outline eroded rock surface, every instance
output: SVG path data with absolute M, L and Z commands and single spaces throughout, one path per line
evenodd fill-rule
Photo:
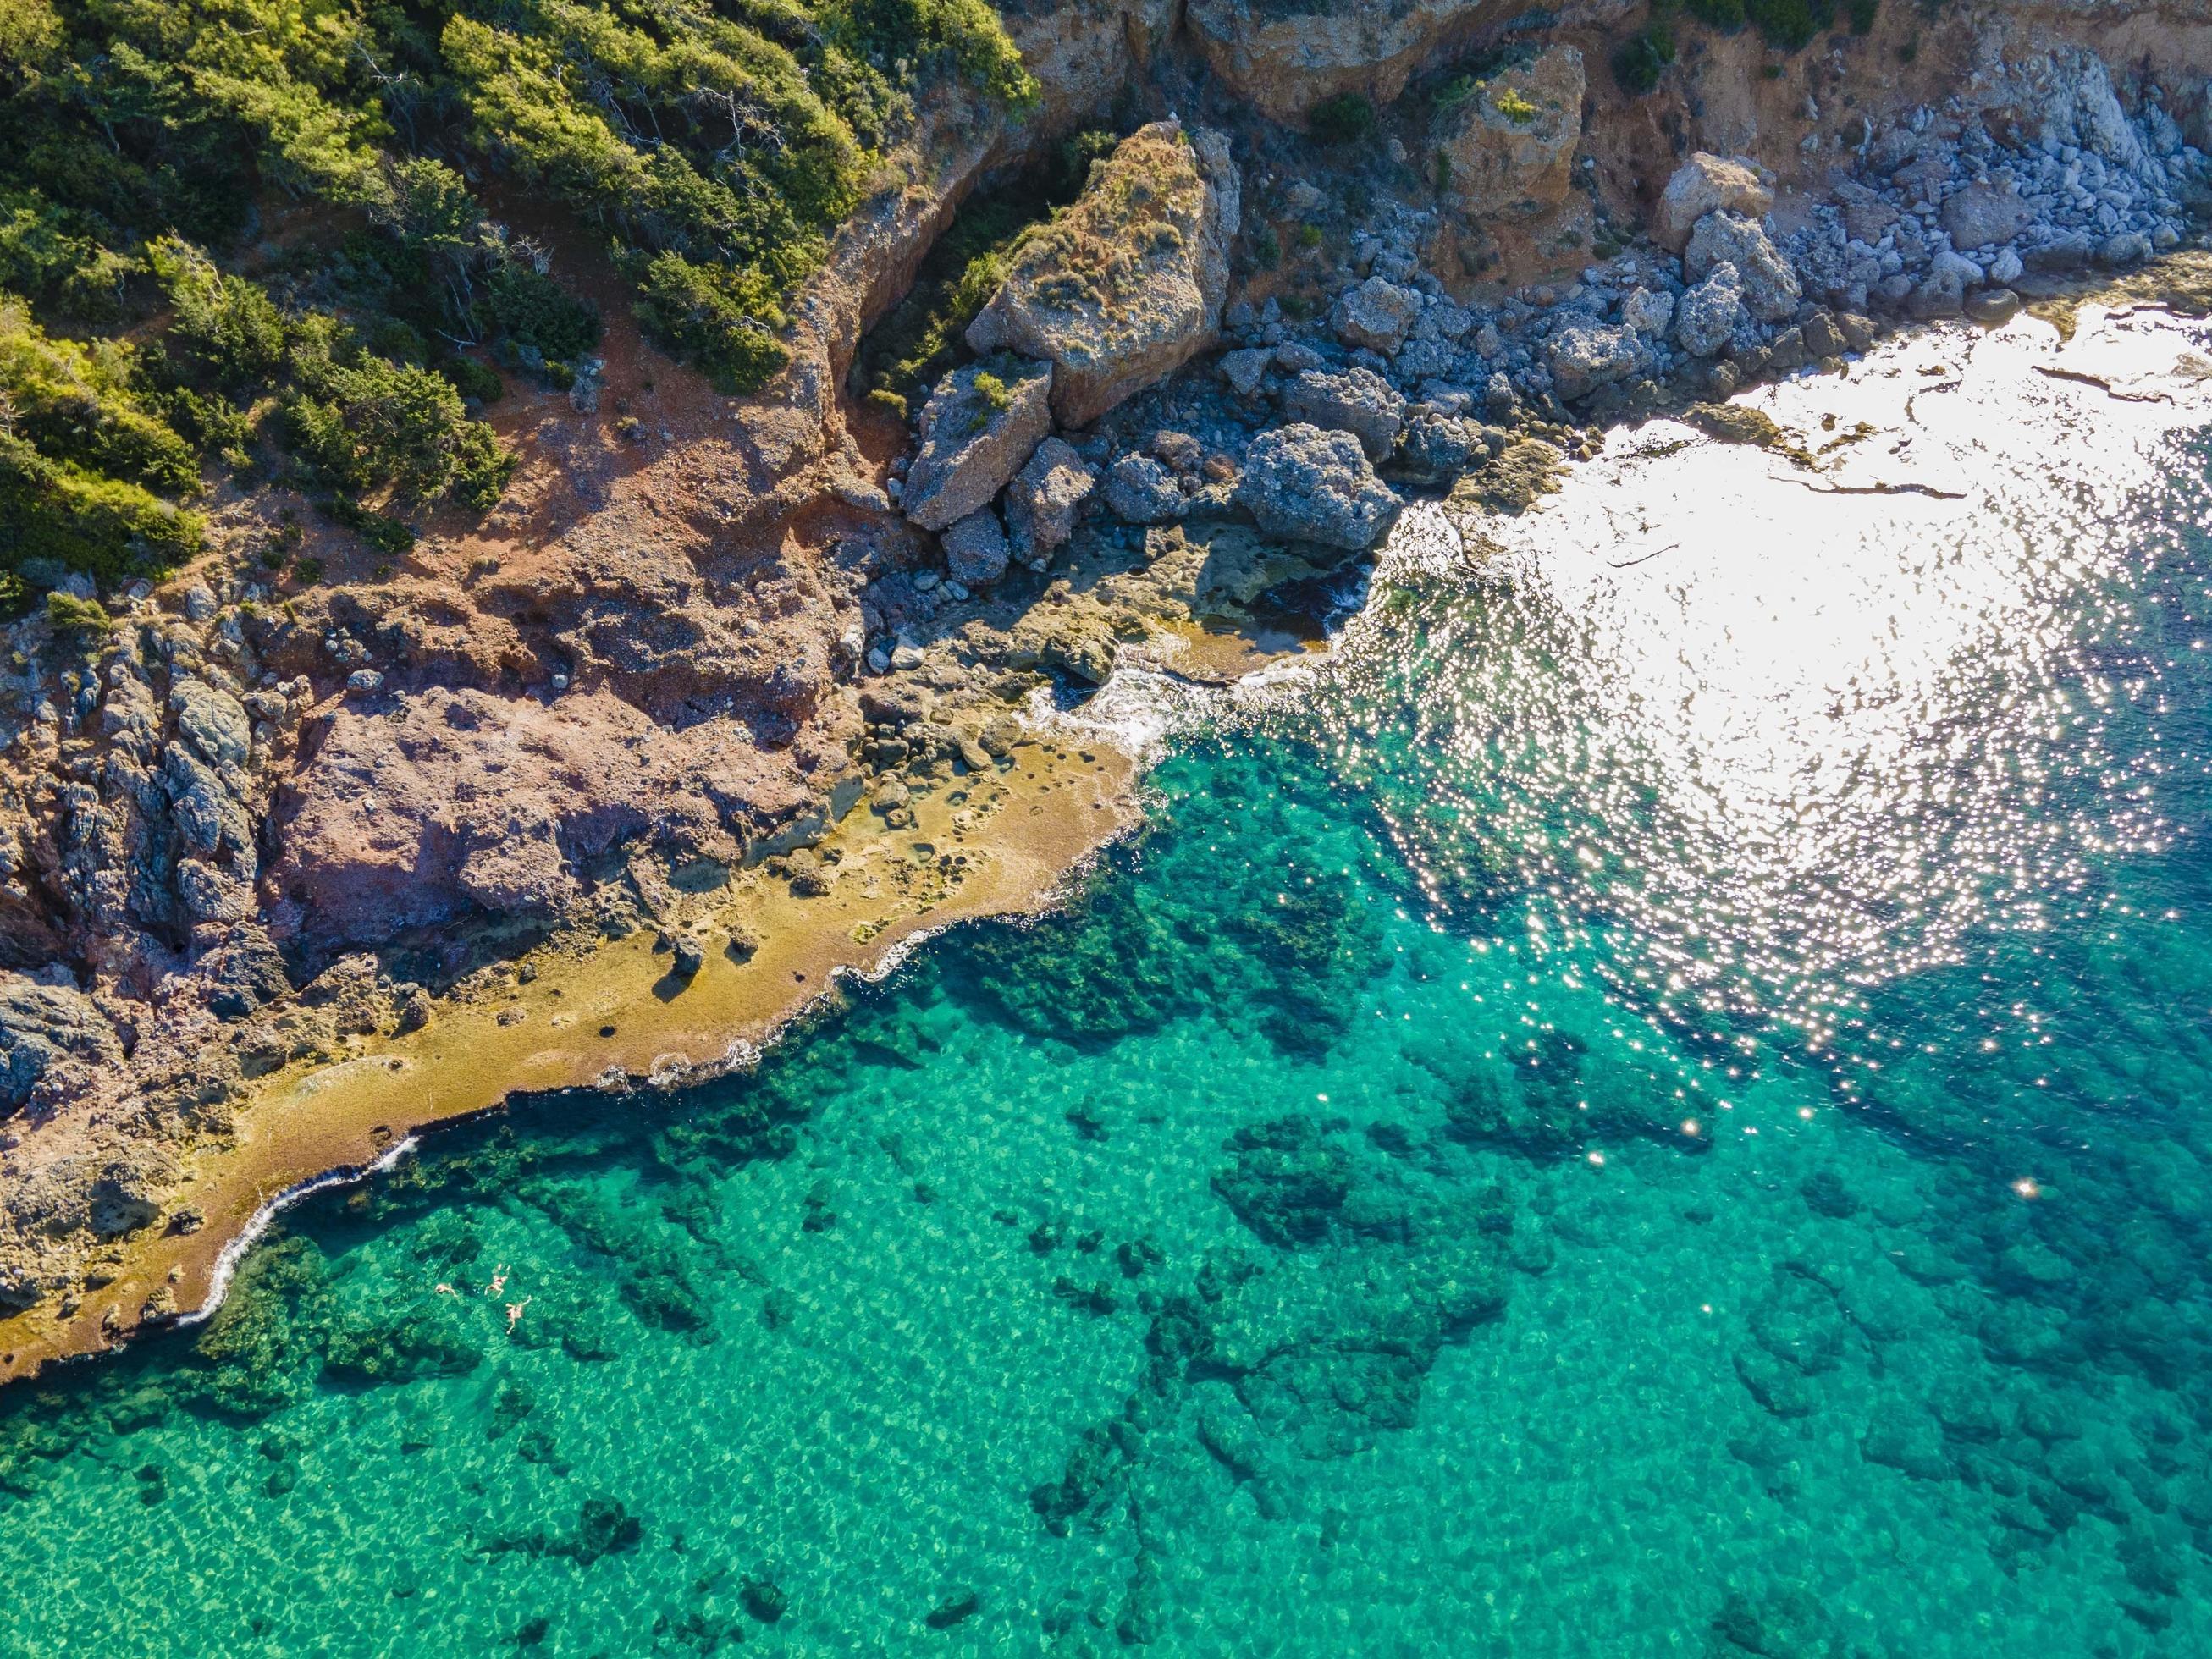
M 939 381 L 919 419 L 919 448 L 905 483 L 902 502 L 908 518 L 926 530 L 943 531 L 982 508 L 1015 477 L 1050 429 L 1053 369 L 1045 364 L 1000 356 L 951 374 Z
M 1356 551 L 1372 547 L 1388 530 L 1402 506 L 1399 497 L 1376 477 L 1358 440 L 1351 434 L 1298 423 L 1265 433 L 1252 443 L 1237 497 L 1264 532 L 1275 536 Z
M 1476 86 L 1464 100 L 1442 117 L 1437 139 L 1440 179 L 1450 209 L 1470 221 L 1533 217 L 1561 205 L 1571 189 L 1572 163 L 1581 131 L 1586 84 L 1582 54 L 1571 46 L 1547 47 L 1528 64 L 1505 68 Z
M 1216 338 L 1229 281 L 1229 249 L 1240 222 L 1240 184 L 1225 138 L 1210 131 L 1186 133 L 1177 122 L 1161 122 L 1135 132 L 1095 172 L 1079 199 L 1054 222 L 1032 234 L 1018 249 L 1006 282 L 970 325 L 966 339 L 977 352 L 1012 350 L 1054 365 L 1050 409 L 1063 427 L 1081 428 L 1178 368 Z

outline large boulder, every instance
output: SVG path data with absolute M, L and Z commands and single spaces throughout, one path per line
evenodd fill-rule
M 1346 345 L 1370 349 L 1389 356 L 1396 354 L 1405 343 L 1408 331 L 1422 312 L 1420 293 L 1376 276 L 1346 290 L 1335 306 L 1332 319 L 1338 337 Z
M 1709 213 L 1722 210 L 1759 220 L 1772 208 L 1772 192 L 1759 179 L 1753 163 L 1742 158 L 1725 158 L 1701 151 L 1693 153 L 1671 176 L 1655 211 L 1651 234 L 1655 241 L 1680 255 L 1687 246 L 1697 223 Z
M 1474 9 L 1462 0 L 1398 0 L 1393 4 L 1287 5 L 1278 0 L 1189 0 L 1186 24 L 1214 75 L 1234 94 L 1278 122 L 1297 122 L 1314 105 L 1351 93 L 1364 94 L 1381 105 L 1394 101 L 1449 31 L 1470 21 Z
M 1598 324 L 1569 325 L 1555 333 L 1547 347 L 1547 359 L 1558 397 L 1574 400 L 1622 379 L 1635 369 L 1641 356 L 1636 333 L 1630 329 Z
M 1376 477 L 1357 439 L 1299 422 L 1264 433 L 1252 443 L 1236 498 L 1267 534 L 1285 539 L 1313 542 L 1351 551 L 1364 550 L 1382 538 L 1401 510 L 1401 499 Z
M 1324 429 L 1351 433 L 1357 438 L 1369 459 L 1379 462 L 1391 453 L 1406 413 L 1406 399 L 1379 375 L 1366 368 L 1356 367 L 1338 374 L 1311 370 L 1299 374 L 1284 392 L 1284 411 L 1294 419 Z
M 2033 221 L 2036 210 L 2011 187 L 1994 183 L 1975 183 L 1954 192 L 1943 202 L 1940 216 L 1955 248 L 1970 249 L 2008 243 Z
M 1781 321 L 1793 315 L 1803 295 L 1796 271 L 1782 256 L 1759 222 L 1724 209 L 1708 213 L 1698 221 L 1684 254 L 1684 271 L 1689 282 L 1700 282 L 1723 263 L 1734 266 L 1741 286 L 1742 305 L 1756 318 L 1764 321 Z
M 1127 522 L 1141 525 L 1164 524 L 1182 517 L 1189 507 L 1175 477 L 1160 461 L 1148 455 L 1131 454 L 1123 456 L 1107 473 L 1103 494 L 1108 508 Z
M 1047 438 L 1007 489 L 1006 516 L 1012 559 L 1032 568 L 1042 568 L 1052 552 L 1070 539 L 1077 512 L 1096 486 L 1097 472 L 1069 445 L 1059 438 Z
M 1475 88 L 1442 117 L 1435 137 L 1440 177 L 1446 200 L 1460 216 L 1470 222 L 1534 218 L 1565 203 L 1571 185 L 1571 165 L 1581 128 L 1585 80 L 1582 55 L 1572 46 L 1554 46 L 1525 64 L 1504 69 Z
M 1228 283 L 1228 253 L 1240 216 L 1240 182 L 1224 137 L 1207 130 L 1189 133 L 1170 120 L 1146 126 L 1122 142 L 1066 212 L 1023 241 L 1004 283 L 969 326 L 966 339 L 979 353 L 1010 349 L 1054 365 L 1050 408 L 1063 427 L 1085 428 L 1127 398 L 1162 380 L 1217 338 Z
M 1741 308 L 1742 288 L 1735 266 L 1724 261 L 1711 269 L 1703 281 L 1686 291 L 1675 306 L 1674 319 L 1674 337 L 1680 348 L 1693 357 L 1714 356 L 1726 345 L 1735 331 Z
M 902 502 L 908 519 L 924 529 L 940 532 L 982 508 L 1017 474 L 1052 427 L 1049 397 L 1054 376 L 1049 365 L 1000 357 L 951 373 L 939 381 L 919 420 L 920 448 L 906 477 Z
M 997 514 L 986 507 L 960 520 L 945 532 L 942 543 L 949 575 L 967 586 L 978 589 L 990 586 L 1005 574 L 1011 556 L 1008 542 Z

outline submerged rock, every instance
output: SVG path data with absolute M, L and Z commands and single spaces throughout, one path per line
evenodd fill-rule
M 983 507 L 1012 479 L 1051 428 L 1049 398 L 1054 371 L 1044 364 L 998 357 L 953 372 L 939 382 L 920 420 L 920 447 L 905 480 L 902 504 L 908 520 L 925 529 L 941 532 Z
M 1384 536 L 1402 506 L 1399 497 L 1376 478 L 1358 441 L 1346 433 L 1326 432 L 1303 422 L 1263 433 L 1253 444 L 1235 497 L 1266 532 L 1283 538 L 1311 541 L 1352 551 L 1370 548 Z
M 966 338 L 978 352 L 1010 349 L 1054 364 L 1050 409 L 1063 426 L 1080 428 L 1181 366 L 1216 338 L 1228 284 L 1228 250 L 1240 222 L 1240 186 L 1226 139 L 1210 130 L 1190 133 L 1173 121 L 1152 124 L 1122 142 L 1068 210 L 1024 240 L 1002 286 L 970 325 Z

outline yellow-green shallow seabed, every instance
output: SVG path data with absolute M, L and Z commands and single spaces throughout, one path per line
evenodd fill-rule
M 272 1183 L 402 1149 L 368 1179 L 302 1199 L 244 1255 L 212 1317 L 0 1391 L 0 1651 L 18 1654 L 784 1653 L 2142 1656 L 2212 1652 L 2212 344 L 2202 323 L 2093 305 L 2066 339 L 2047 321 L 1930 332 L 1753 398 L 1783 441 L 1731 446 L 1664 422 L 1620 433 L 1553 499 L 1469 549 L 1437 507 L 1407 513 L 1331 649 L 1217 689 L 1127 670 L 1024 763 L 1066 795 L 1033 841 L 968 827 L 981 874 L 926 915 L 908 890 L 954 848 L 951 824 L 844 861 L 880 884 L 840 930 L 760 927 L 761 951 L 662 1000 L 649 937 L 542 967 L 507 1025 L 469 1010 L 265 1100 Z M 753 1042 L 758 1063 L 669 1089 L 575 1086 L 720 1060 Z M 1018 924 L 961 918 L 1011 908 L 1109 840 L 1062 905 Z M 769 1046 L 797 981 L 859 971 Z M 1121 754 L 1143 757 L 1142 823 L 1116 840 Z M 862 933 L 897 890 L 921 944 Z M 213 1251 L 183 1266 L 180 1306 L 207 1285 Z M 404 1146 L 415 1122 L 465 1111 L 468 1121 Z

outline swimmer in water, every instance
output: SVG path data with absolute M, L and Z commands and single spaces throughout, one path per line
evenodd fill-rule
M 526 1297 L 520 1301 L 506 1304 L 506 1310 L 507 1317 L 507 1332 L 511 1335 L 532 1298 Z
M 434 1286 L 434 1293 L 458 1297 L 459 1292 L 449 1283 L 441 1282 Z
M 509 1276 L 509 1270 L 506 1264 L 501 1264 L 486 1289 L 486 1294 L 495 1298 L 503 1291 Z

